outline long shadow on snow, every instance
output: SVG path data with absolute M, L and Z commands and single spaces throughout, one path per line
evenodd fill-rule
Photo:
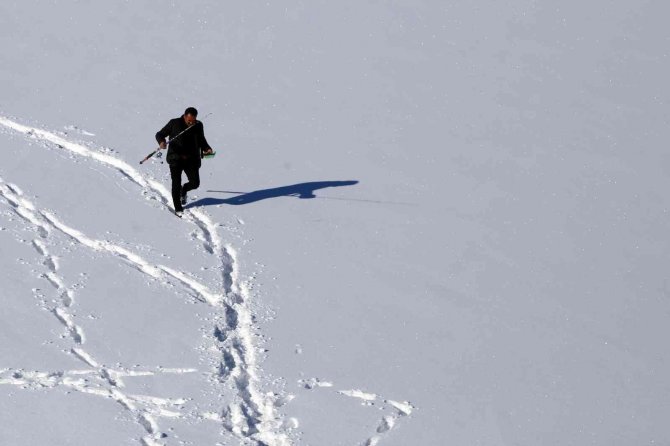
M 353 179 L 352 181 L 332 181 L 310 182 L 302 183 L 286 186 L 249 192 L 220 191 L 214 190 L 208 190 L 207 192 L 225 193 L 232 194 L 241 194 L 234 197 L 224 199 L 207 197 L 190 203 L 185 207 L 209 206 L 222 204 L 237 205 L 244 205 L 267 199 L 289 196 L 305 199 L 316 198 L 315 191 L 321 189 L 332 187 L 350 186 L 359 183 Z

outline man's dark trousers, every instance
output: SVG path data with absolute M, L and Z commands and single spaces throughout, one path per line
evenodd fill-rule
M 174 206 L 176 212 L 183 211 L 183 207 L 181 203 L 181 194 L 198 188 L 200 184 L 199 171 L 199 166 L 191 164 L 177 162 L 169 165 L 172 183 L 171 189 Z M 181 186 L 182 171 L 187 175 L 188 182 Z

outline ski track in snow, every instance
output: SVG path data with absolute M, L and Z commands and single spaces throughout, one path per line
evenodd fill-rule
M 25 388 L 44 388 L 67 387 L 81 392 L 113 399 L 130 412 L 147 433 L 140 442 L 147 446 L 164 445 L 157 419 L 168 417 L 216 421 L 245 444 L 264 446 L 282 446 L 291 444 L 290 436 L 285 431 L 297 428 L 298 420 L 282 420 L 276 410 L 295 396 L 261 392 L 254 322 L 249 305 L 250 292 L 239 276 L 235 250 L 220 239 L 216 225 L 201 209 L 190 209 L 183 218 L 197 227 L 196 237 L 202 244 L 207 253 L 214 256 L 221 271 L 221 292 L 213 291 L 188 275 L 163 265 L 155 265 L 127 249 L 107 241 L 90 238 L 81 231 L 67 225 L 51 212 L 39 209 L 25 197 L 19 187 L 0 178 L 0 195 L 19 216 L 36 229 L 38 236 L 32 245 L 41 256 L 46 271 L 42 275 L 53 287 L 57 295 L 56 304 L 48 308 L 61 323 L 74 344 L 70 353 L 87 365 L 90 369 L 46 372 L 29 372 L 17 369 L 0 369 L 0 384 L 11 384 Z M 71 311 L 75 293 L 58 274 L 60 259 L 49 252 L 48 237 L 55 231 L 64 234 L 78 244 L 94 251 L 109 254 L 152 279 L 179 285 L 200 301 L 221 310 L 212 331 L 212 337 L 220 353 L 220 364 L 214 376 L 217 381 L 234 389 L 238 397 L 217 414 L 205 413 L 195 415 L 183 411 L 184 399 L 165 399 L 143 395 L 130 395 L 123 392 L 124 377 L 193 373 L 196 369 L 117 370 L 103 366 L 84 349 L 85 335 Z M 140 188 L 142 194 L 168 208 L 171 202 L 171 194 L 161 183 L 147 178 L 123 160 L 41 129 L 25 126 L 0 115 L 0 125 L 40 142 L 101 163 L 114 170 Z M 414 407 L 408 402 L 401 403 L 382 399 L 392 413 L 383 416 L 374 434 L 362 443 L 367 446 L 374 446 L 395 427 L 399 419 L 410 415 Z M 374 405 L 379 396 L 357 390 L 340 390 L 338 394 L 362 400 L 364 405 Z M 300 383 L 306 389 L 334 387 L 332 383 L 311 379 Z

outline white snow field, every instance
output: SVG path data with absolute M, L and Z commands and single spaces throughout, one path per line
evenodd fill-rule
M 670 4 L 660 1 L 595 0 L 580 2 L 414 0 L 410 1 L 290 1 L 284 2 L 7 0 L 0 3 L 0 431 L 0 445 L 202 446 L 619 445 L 670 445 L 670 280 L 670 162 L 669 141 Z M 191 193 L 183 220 L 171 214 L 169 171 L 162 157 L 138 164 L 156 145 L 154 133 L 190 105 L 198 108 L 216 157 L 202 161 L 201 187 Z

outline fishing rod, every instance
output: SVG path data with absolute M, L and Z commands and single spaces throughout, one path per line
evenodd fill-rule
M 160 145 L 159 147 L 147 155 L 144 159 L 140 161 L 140 164 L 142 164 L 146 161 L 152 157 L 161 150 L 161 149 Z M 166 146 L 173 141 L 196 125 L 194 124 L 190 126 L 189 126 L 167 142 Z M 204 119 L 213 114 L 209 113 L 202 118 L 203 119 Z

